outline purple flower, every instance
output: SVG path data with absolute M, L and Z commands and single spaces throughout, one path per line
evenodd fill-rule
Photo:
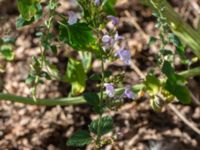
M 102 47 L 104 51 L 105 51 L 110 48 L 114 45 L 114 41 L 112 37 L 108 35 L 104 35 L 102 38 L 103 46 L 104 47 Z
M 69 18 L 68 19 L 68 23 L 69 25 L 73 25 L 73 24 L 77 23 L 78 19 L 79 18 L 77 14 L 72 11 L 69 11 L 68 14 Z
M 113 16 L 110 15 L 106 17 L 111 20 L 113 25 L 115 26 L 119 24 L 119 19 Z
M 112 38 L 108 35 L 104 35 L 102 38 L 102 42 L 105 44 L 110 44 L 112 40 Z
M 126 87 L 123 95 L 128 98 L 131 99 L 133 99 L 135 96 L 133 92 L 132 92 L 130 87 Z
M 120 40 L 123 40 L 125 38 L 121 36 L 117 33 L 119 32 L 116 32 L 114 38 L 116 42 Z
M 105 83 L 104 85 L 106 89 L 106 94 L 110 97 L 114 97 L 115 91 L 113 84 L 109 83 Z
M 94 0 L 94 2 L 95 6 L 99 6 L 101 1 L 102 0 Z
M 117 55 L 120 59 L 122 61 L 127 65 L 129 65 L 131 61 L 131 54 L 129 50 L 124 50 L 126 49 L 122 48 L 116 52 L 116 57 Z

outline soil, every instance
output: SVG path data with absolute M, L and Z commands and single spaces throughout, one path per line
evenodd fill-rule
M 92 149 L 92 145 L 82 148 L 66 147 L 66 140 L 78 129 L 85 129 L 90 121 L 96 117 L 88 105 L 47 107 L 33 106 L 3 101 L 0 101 L 0 150 L 65 150 Z M 114 116 L 115 130 L 109 135 L 117 135 L 116 139 L 114 144 L 104 147 L 105 150 L 196 150 L 200 150 L 200 136 L 183 123 L 171 110 L 166 107 L 159 113 L 154 112 L 150 106 L 148 97 L 132 103 L 127 103 L 116 112 L 106 112 Z M 0 24 L 1 22 L 0 33 L 1 37 L 7 35 L 16 37 L 16 43 L 14 47 L 15 57 L 14 61 L 8 62 L 1 61 L 1 65 L 5 68 L 5 72 L 1 74 L 1 79 L 3 83 L 1 90 L 14 94 L 24 96 L 31 96 L 30 91 L 30 87 L 24 83 L 30 69 L 31 56 L 36 56 L 40 53 L 38 45 L 38 39 L 34 36 L 35 30 L 33 26 L 28 26 L 21 29 L 16 29 L 15 24 L 18 13 L 15 0 L 0 0 Z M 155 67 L 155 53 L 159 50 L 155 47 L 147 48 L 147 37 L 131 23 L 130 19 L 126 15 L 126 11 L 132 15 L 146 35 L 157 35 L 158 31 L 154 27 L 156 20 L 151 14 L 150 10 L 137 2 L 140 0 L 120 0 L 116 7 L 120 22 L 119 33 L 126 38 L 126 44 L 131 51 L 134 61 L 139 68 L 145 73 L 151 68 Z M 171 4 L 190 25 L 196 28 L 199 20 L 200 5 L 198 0 L 186 1 L 170 0 Z M 38 90 L 37 97 L 42 98 L 50 98 L 66 96 L 70 86 L 57 81 L 46 81 L 45 84 L 39 86 Z M 192 105 L 184 106 L 180 104 L 175 104 L 178 110 L 187 117 L 187 119 L 195 123 L 198 128 L 200 128 L 200 106 L 195 103 L 190 104 Z M 119 62 L 108 64 L 107 68 L 116 72 L 120 72 L 124 68 L 127 70 L 125 83 L 134 85 L 140 81 L 140 79 L 131 67 L 125 67 Z M 198 98 L 200 95 L 200 78 L 196 77 L 188 81 L 189 86 L 194 95 Z M 51 60 L 61 66 L 65 66 L 67 58 L 61 49 L 58 57 L 50 57 Z M 72 1 L 59 0 L 64 5 L 57 11 L 64 12 L 75 8 Z M 99 71 L 99 63 L 94 61 L 93 71 Z M 185 66 L 176 65 L 179 70 L 184 69 Z M 92 84 L 89 90 L 93 90 Z M 188 48 L 188 55 L 190 55 L 190 51 Z

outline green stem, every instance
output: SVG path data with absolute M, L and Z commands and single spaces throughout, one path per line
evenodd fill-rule
M 179 75 L 181 75 L 185 78 L 188 78 L 200 75 L 200 67 L 195 67 L 197 68 L 187 70 L 185 71 L 180 72 Z
M 103 94 L 104 88 L 104 61 L 102 57 L 101 62 L 101 69 L 102 73 L 101 76 L 102 74 L 101 84 L 100 99 L 100 104 L 99 104 L 101 107 L 104 96 L 104 92 Z M 96 144 L 98 145 L 98 149 L 100 147 L 101 135 L 101 125 L 102 117 L 103 113 L 101 111 L 99 118 L 98 126 L 97 133 L 97 137 Z
M 86 101 L 83 96 L 73 97 L 56 98 L 52 99 L 37 99 L 37 101 L 33 101 L 35 100 L 32 98 L 25 97 L 13 95 L 12 94 L 0 93 L 0 101 L 6 101 L 22 103 L 31 105 L 48 106 L 54 106 L 59 105 L 63 106 L 68 105 L 75 105 L 82 104 L 86 103 Z M 134 85 L 132 88 L 133 91 L 137 92 L 139 91 L 144 87 L 143 84 L 136 84 L 138 85 Z M 122 93 L 124 89 L 122 88 L 118 88 L 120 89 L 116 89 L 116 93 Z M 103 96 L 106 97 L 105 93 L 103 93 Z M 100 96 L 100 93 L 99 94 Z
M 33 101 L 35 100 L 32 98 L 25 97 L 13 95 L 12 94 L 0 93 L 0 101 L 4 100 L 7 101 L 22 103 L 32 105 L 49 106 L 54 106 L 59 105 L 63 106 L 68 105 L 75 105 L 82 104 L 86 103 L 86 101 L 83 96 L 73 97 L 58 98 L 52 99 L 37 99 L 37 101 Z M 192 69 L 181 72 L 179 74 L 186 78 L 188 78 L 200 75 L 200 67 L 199 67 Z M 135 93 L 136 92 L 140 91 L 145 86 L 142 84 L 137 84 L 132 87 L 132 89 Z M 116 89 L 116 93 L 119 94 L 123 92 L 123 88 L 118 88 L 120 89 Z M 106 96 L 104 92 L 103 94 L 103 98 Z M 98 94 L 101 95 L 101 93 Z
M 183 21 L 178 13 L 174 11 L 174 10 L 169 3 L 165 0 L 139 0 L 144 3 L 150 7 L 156 12 L 160 12 L 161 11 L 163 18 L 164 16 L 167 20 L 168 24 L 172 31 L 173 32 L 187 45 L 191 48 L 194 54 L 199 58 L 200 58 L 200 34 L 189 25 Z
M 25 97 L 13 95 L 12 94 L 0 93 L 0 101 L 3 100 L 7 101 L 16 102 L 32 105 L 49 106 L 54 106 L 59 105 L 63 106 L 68 105 L 73 105 L 82 104 L 86 103 L 86 101 L 83 96 L 73 97 L 58 98 L 52 99 L 37 99 L 37 101 L 33 101 L 35 100 L 32 98 Z M 183 76 L 184 78 L 188 78 L 200 75 L 200 67 L 198 67 L 193 69 L 192 69 L 181 72 L 179 74 Z M 135 93 L 136 92 L 140 91 L 144 86 L 143 84 L 137 84 L 132 87 L 132 89 Z M 119 94 L 123 92 L 123 88 L 118 88 L 120 89 L 116 89 L 116 93 Z M 103 98 L 106 96 L 104 92 L 103 94 Z M 99 95 L 102 95 L 100 91 Z

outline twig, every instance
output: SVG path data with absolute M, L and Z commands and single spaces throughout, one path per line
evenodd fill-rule
M 200 101 L 190 90 L 190 95 L 195 104 L 200 105 Z
M 168 106 L 181 120 L 189 127 L 198 134 L 200 135 L 200 129 L 197 128 L 194 124 L 194 123 L 186 119 L 187 118 L 178 111 L 180 110 L 177 110 L 177 108 L 171 104 L 168 104 Z
M 127 18 L 128 16 L 128 20 L 127 21 L 131 23 L 136 29 L 142 33 L 143 37 L 147 40 L 149 36 L 147 35 L 137 22 L 135 18 L 127 11 L 125 11 L 125 14 Z

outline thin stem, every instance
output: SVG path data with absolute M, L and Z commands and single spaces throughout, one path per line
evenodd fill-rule
M 58 105 L 62 106 L 69 105 L 77 105 L 86 103 L 86 101 L 83 96 L 73 97 L 53 98 L 55 99 L 38 99 L 35 102 L 33 98 L 18 96 L 6 93 L 0 93 L 0 101 L 6 101 L 22 103 L 31 105 L 48 106 L 54 106 Z M 138 85 L 134 85 L 132 88 L 133 91 L 136 92 L 140 91 L 144 86 L 143 84 L 136 84 Z M 116 93 L 120 93 L 119 94 L 123 92 L 123 88 L 118 88 L 120 89 L 116 89 Z M 103 93 L 103 98 L 107 96 L 105 95 L 107 94 Z M 101 94 L 100 92 L 99 95 Z
M 174 10 L 171 5 L 166 1 L 168 0 L 139 0 L 143 3 L 149 6 L 153 10 L 157 12 L 159 12 L 163 7 L 162 14 L 166 19 L 170 28 L 184 43 L 188 45 L 196 56 L 200 59 L 200 34 L 189 25 L 181 19 L 180 15 L 175 11 Z
M 103 91 L 104 89 L 104 61 L 102 56 L 101 63 L 101 72 L 102 70 L 101 76 L 102 74 L 101 85 L 100 98 L 100 102 L 99 105 L 101 106 L 103 101 L 104 95 Z M 96 145 L 97 143 L 98 147 L 100 147 L 101 133 L 100 134 L 101 130 L 101 125 L 102 117 L 103 113 L 101 111 L 100 113 L 99 120 L 98 124 L 97 135 Z
M 86 103 L 86 102 L 83 96 L 75 97 L 66 97 L 62 98 L 46 99 L 37 99 L 37 102 L 32 98 L 25 97 L 13 95 L 12 94 L 0 93 L 0 101 L 4 100 L 7 101 L 22 103 L 32 105 L 49 106 L 53 106 L 60 105 L 64 106 L 65 105 L 75 105 L 82 104 Z M 200 67 L 198 67 L 196 68 L 181 72 L 179 74 L 186 78 L 188 78 L 200 75 Z M 135 92 L 137 92 L 144 88 L 144 85 L 142 84 L 137 84 L 133 86 L 132 89 Z M 119 94 L 123 92 L 123 88 L 118 88 L 120 89 L 116 89 L 116 93 L 120 93 Z M 102 95 L 101 92 L 99 93 L 100 97 Z M 103 95 L 103 99 L 105 95 L 105 93 L 104 92 Z
M 180 72 L 179 75 L 182 75 L 184 78 L 188 78 L 200 75 L 200 67 L 198 67 L 184 71 Z

